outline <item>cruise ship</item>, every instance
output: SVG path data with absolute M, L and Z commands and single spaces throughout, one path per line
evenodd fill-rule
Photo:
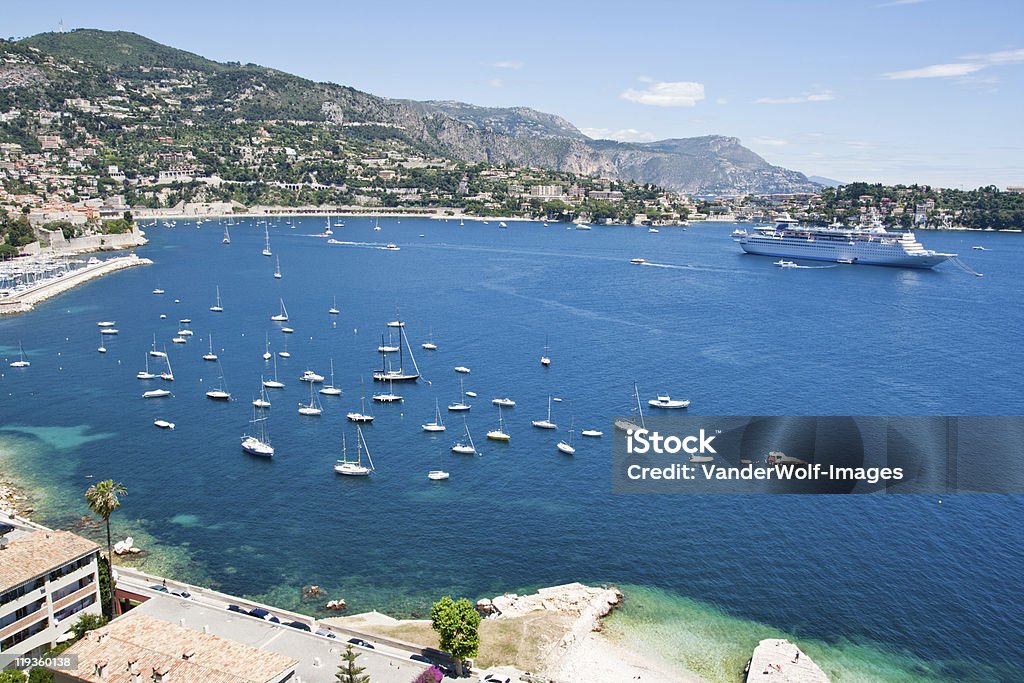
M 842 263 L 930 269 L 956 255 L 926 249 L 917 241 L 912 231 L 888 231 L 881 227 L 864 228 L 818 227 L 798 226 L 787 221 L 774 226 L 763 226 L 735 230 L 732 235 L 746 253 L 785 258 L 796 258 Z

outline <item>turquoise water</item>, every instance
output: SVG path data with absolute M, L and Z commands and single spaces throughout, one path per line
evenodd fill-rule
M 66 526 L 86 511 L 80 494 L 96 477 L 122 480 L 131 491 L 114 525 L 148 551 L 145 568 L 301 609 L 300 587 L 317 583 L 353 607 L 422 616 L 436 596 L 450 592 L 475 598 L 573 580 L 626 584 L 629 601 L 611 622 L 621 638 L 649 639 L 664 657 L 694 666 L 713 679 L 729 680 L 762 633 L 798 638 L 840 680 L 1015 680 L 1024 674 L 1022 498 L 1005 496 L 930 496 L 770 497 L 766 496 L 650 497 L 610 495 L 610 419 L 628 408 L 634 379 L 645 398 L 663 390 L 691 400 L 694 414 L 1021 414 L 1024 405 L 1018 381 L 1024 362 L 1014 351 L 1024 327 L 1019 269 L 1024 247 L 1019 235 L 922 233 L 926 247 L 960 252 L 985 278 L 974 278 L 948 267 L 925 272 L 855 266 L 808 270 L 777 269 L 771 259 L 742 255 L 728 237 L 734 225 L 709 225 L 654 233 L 622 227 L 578 231 L 526 223 L 465 225 L 420 219 L 386 219 L 375 233 L 372 219 L 352 218 L 334 232 L 342 246 L 317 238 L 323 219 L 274 222 L 270 238 L 285 277 L 273 279 L 274 259 L 260 256 L 264 231 L 250 221 L 234 227 L 229 247 L 217 222 L 147 229 L 152 243 L 139 252 L 156 262 L 92 282 L 19 317 L 0 321 L 0 345 L 8 356 L 23 341 L 33 366 L 0 371 L 0 466 L 43 490 L 39 504 L 45 521 Z M 372 407 L 377 419 L 365 432 L 378 471 L 367 481 L 336 477 L 331 470 L 346 422 L 379 363 L 376 346 L 398 309 L 427 382 L 394 387 L 405 403 Z M 267 333 L 276 352 L 286 343 L 293 357 L 278 362 L 286 390 L 271 392 L 270 430 L 278 455 L 271 463 L 246 457 L 238 447 L 261 376 L 274 372 L 261 358 Z M 459 395 L 457 365 L 469 366 L 464 388 L 478 393 L 467 419 L 483 456 L 453 459 L 447 449 L 461 431 L 461 417 L 445 414 L 449 432 L 431 437 L 418 427 Z M 174 398 L 143 401 L 146 384 L 135 379 L 155 333 L 172 357 Z M 326 375 L 331 357 L 344 397 L 324 397 L 322 418 L 302 418 L 294 408 L 309 392 L 296 378 L 309 366 Z M 604 440 L 578 440 L 575 458 L 559 455 L 554 446 L 574 417 L 577 428 L 604 428 Z M 211 332 L 233 403 L 211 403 L 203 393 L 219 381 L 218 365 L 202 361 Z M 506 394 L 519 403 L 505 413 L 510 445 L 484 440 L 498 420 L 489 398 Z M 564 399 L 552 405 L 556 433 L 533 429 L 528 422 L 544 417 L 549 393 Z M 271 320 L 283 296 L 296 333 L 284 336 Z M 121 329 L 100 355 L 97 321 L 110 319 Z M 185 347 L 169 343 L 185 316 L 196 335 Z M 452 477 L 442 484 L 425 479 L 440 458 Z M 690 662 L 688 642 L 709 648 L 706 662 Z M 152 427 L 157 417 L 177 423 L 173 433 Z M 219 285 L 225 313 L 210 312 Z M 431 329 L 438 352 L 420 350 Z M 552 367 L 539 366 L 547 337 Z M 372 247 L 388 241 L 401 245 L 396 253 Z M 336 295 L 340 316 L 326 313 Z M 657 265 L 631 266 L 636 255 Z

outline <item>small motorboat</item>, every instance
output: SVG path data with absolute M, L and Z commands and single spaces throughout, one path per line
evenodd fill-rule
M 581 435 L 585 437 L 589 437 L 598 438 L 603 436 L 603 432 L 599 430 L 593 429 L 582 430 Z
M 161 419 L 156 419 L 153 424 L 157 427 L 163 429 L 173 430 L 175 428 L 175 424 Z
M 470 368 L 463 366 L 456 366 L 453 371 L 464 374 L 468 374 L 471 372 Z
M 648 405 L 654 408 L 667 409 L 682 409 L 687 408 L 690 404 L 690 400 L 680 400 L 672 399 L 669 395 L 660 395 L 655 399 L 649 400 Z

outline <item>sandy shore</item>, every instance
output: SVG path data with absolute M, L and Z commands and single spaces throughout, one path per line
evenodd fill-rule
M 563 655 L 558 665 L 547 673 L 554 679 L 568 683 L 614 683 L 636 680 L 646 683 L 696 683 L 704 680 L 695 673 L 683 671 L 653 659 L 649 656 L 626 648 L 599 632 L 590 632 Z

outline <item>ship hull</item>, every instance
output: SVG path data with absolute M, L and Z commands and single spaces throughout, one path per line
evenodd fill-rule
M 899 253 L 899 249 L 891 249 L 892 253 L 885 253 L 880 247 L 877 252 L 871 249 L 854 245 L 835 245 L 811 242 L 806 244 L 778 240 L 744 238 L 738 241 L 745 253 L 765 256 L 802 259 L 831 262 L 841 262 L 866 265 L 927 269 L 931 269 L 949 259 L 953 255 L 935 253 L 919 254 Z

